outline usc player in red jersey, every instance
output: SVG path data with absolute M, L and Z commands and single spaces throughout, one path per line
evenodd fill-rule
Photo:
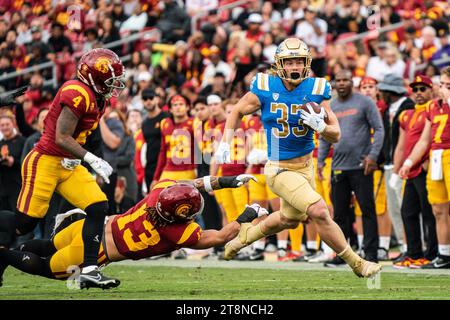
M 109 49 L 93 49 L 84 54 L 78 62 L 76 79 L 65 82 L 57 92 L 44 123 L 44 130 L 40 141 L 25 158 L 22 167 L 22 187 L 17 204 L 17 211 L 15 215 L 0 215 L 0 248 L 7 248 L 13 239 L 15 230 L 17 235 L 28 234 L 45 216 L 53 193 L 57 192 L 75 206 L 87 212 L 86 222 L 82 230 L 82 239 L 84 246 L 83 270 L 80 279 L 82 287 L 113 285 L 118 284 L 118 280 L 106 277 L 97 269 L 97 255 L 102 235 L 104 218 L 108 208 L 107 199 L 94 178 L 81 163 L 82 159 L 107 183 L 112 170 L 111 166 L 105 161 L 82 148 L 87 138 L 96 128 L 111 96 L 118 96 L 124 87 L 124 67 L 118 56 Z M 0 275 L 3 268 L 0 264 Z
M 216 177 L 208 176 L 194 180 L 186 181 L 162 180 L 158 182 L 147 196 L 124 214 L 111 216 L 104 227 L 104 233 L 97 258 L 98 266 L 106 265 L 113 262 L 129 259 L 137 260 L 157 255 L 168 253 L 182 247 L 187 247 L 195 249 L 204 249 L 224 244 L 234 238 L 239 232 L 241 223 L 250 222 L 259 216 L 267 214 L 265 209 L 256 204 L 246 207 L 238 218 L 220 230 L 203 230 L 194 220 L 196 216 L 202 213 L 204 201 L 200 191 L 210 191 L 225 188 L 237 188 L 255 178 L 249 174 L 230 177 Z M 20 250 L 6 250 L 0 251 L 0 263 L 12 266 L 27 273 L 62 280 L 71 277 L 73 272 L 83 261 L 83 250 L 82 229 L 86 219 L 82 218 L 63 228 L 65 218 L 60 225 L 55 227 L 55 236 L 49 240 L 31 240 L 21 245 Z M 106 289 L 114 286 L 108 283 L 100 287 Z M 75 212 L 72 211 L 62 215 L 66 218 Z
M 427 118 L 420 138 L 406 160 L 404 161 L 399 173 L 402 178 L 406 178 L 410 172 L 417 164 L 421 162 L 426 152 L 430 149 L 430 166 L 428 170 L 426 181 L 426 188 L 428 192 L 428 200 L 432 207 L 433 213 L 436 219 L 436 227 L 438 243 L 438 256 L 430 263 L 421 267 L 425 269 L 433 269 L 450 268 L 450 118 L 450 65 L 441 71 L 439 91 L 441 98 L 432 102 L 428 107 L 425 114 Z
M 177 94 L 170 98 L 168 104 L 169 105 L 170 117 L 163 119 L 160 124 L 161 132 L 161 147 L 159 154 L 157 167 L 154 174 L 153 185 L 159 180 L 166 179 L 180 180 L 185 179 L 194 179 L 196 176 L 196 165 L 194 162 L 194 119 L 189 116 L 190 101 L 183 95 Z

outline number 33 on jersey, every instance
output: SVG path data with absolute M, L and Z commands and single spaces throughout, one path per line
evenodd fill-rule
M 302 156 L 312 152 L 314 148 L 313 131 L 302 125 L 301 117 L 300 106 L 308 102 L 315 102 L 319 104 L 324 100 L 329 100 L 331 97 L 331 87 L 329 82 L 323 78 L 307 78 L 300 83 L 294 90 L 288 91 L 279 77 L 272 75 L 262 73 L 258 73 L 251 82 L 250 91 L 258 97 L 261 104 L 261 117 L 267 137 L 268 147 L 268 156 L 270 160 L 286 160 Z

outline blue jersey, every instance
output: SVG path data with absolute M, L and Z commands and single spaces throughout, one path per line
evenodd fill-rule
M 323 78 L 305 78 L 293 91 L 288 91 L 279 77 L 262 73 L 258 73 L 252 80 L 250 88 L 251 92 L 257 96 L 261 104 L 261 119 L 263 123 L 267 138 L 268 148 L 268 156 L 269 160 L 287 160 L 306 155 L 313 151 L 314 148 L 313 131 L 307 127 L 302 125 L 300 114 L 300 106 L 308 102 L 315 102 L 319 104 L 323 101 L 331 98 L 331 87 L 328 81 Z

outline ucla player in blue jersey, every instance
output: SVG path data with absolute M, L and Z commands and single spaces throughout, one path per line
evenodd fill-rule
M 316 130 L 323 138 L 332 143 L 336 143 L 340 137 L 340 130 L 338 121 L 331 109 L 328 101 L 331 97 L 331 87 L 326 79 L 309 77 L 311 62 L 311 54 L 306 44 L 297 38 L 288 38 L 278 46 L 275 56 L 275 68 L 271 74 L 258 73 L 252 81 L 251 91 L 241 98 L 227 119 L 223 137 L 215 154 L 215 160 L 219 163 L 230 163 L 230 145 L 234 132 L 243 116 L 255 112 L 260 109 L 268 143 L 268 161 L 265 167 L 266 180 L 273 192 L 281 197 L 281 209 L 256 225 L 243 224 L 238 236 L 225 246 L 225 259 L 232 259 L 240 249 L 268 235 L 276 233 L 282 230 L 294 228 L 309 218 L 314 221 L 321 238 L 352 268 L 355 274 L 361 277 L 371 277 L 381 270 L 381 265 L 361 259 L 348 244 L 340 228 L 331 218 L 326 203 L 315 190 L 314 172 L 312 154 L 314 147 L 313 135 Z M 315 113 L 311 108 L 309 113 L 300 108 L 306 102 L 316 102 L 323 107 L 321 113 Z M 327 123 L 324 119 L 325 110 L 328 116 Z

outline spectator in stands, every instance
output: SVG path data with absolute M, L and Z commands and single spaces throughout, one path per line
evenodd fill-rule
M 114 0 L 113 3 L 113 8 L 111 13 L 111 17 L 113 21 L 114 29 L 119 30 L 122 23 L 128 18 L 124 11 L 122 0 Z
M 21 188 L 21 155 L 25 142 L 25 138 L 21 136 L 15 128 L 15 119 L 13 113 L 6 109 L 0 116 L 0 131 L 3 137 L 0 141 L 0 210 L 6 210 L 15 211 L 17 201 Z
M 398 49 L 391 44 L 382 44 L 385 48 L 383 55 L 381 60 L 371 64 L 371 60 L 369 60 L 369 64 L 366 70 L 366 75 L 374 78 L 378 81 L 382 81 L 385 75 L 390 74 L 394 74 L 399 77 L 403 77 L 405 72 L 405 62 L 401 58 Z
M 73 50 L 71 42 L 64 34 L 64 29 L 63 25 L 56 23 L 54 23 L 51 28 L 51 36 L 48 40 L 48 44 L 50 45 L 52 52 L 57 53 L 55 54 L 62 53 L 68 53 L 73 54 Z
M 0 76 L 6 74 L 11 73 L 16 71 L 14 67 L 11 64 L 11 58 L 9 55 L 5 54 L 1 54 L 0 57 Z M 14 81 L 11 80 L 13 79 L 8 79 L 0 81 L 0 88 L 3 88 L 3 90 L 7 91 L 15 89 L 16 86 Z
M 173 43 L 179 40 L 187 41 L 189 35 L 191 30 L 191 23 L 189 15 L 180 7 L 176 1 L 172 0 L 164 0 L 164 10 L 161 14 L 160 18 L 156 26 L 161 31 L 162 35 L 162 42 L 166 43 L 171 42 Z
M 224 75 L 227 82 L 230 81 L 232 71 L 230 65 L 222 60 L 220 56 L 220 50 L 217 46 L 213 46 L 209 48 L 208 54 L 209 62 L 206 67 L 203 74 L 203 80 L 201 86 L 203 88 L 212 83 L 213 78 L 216 73 L 220 72 Z
M 90 28 L 84 31 L 85 38 L 86 37 L 82 51 L 85 52 L 94 48 L 98 42 L 98 36 L 97 29 L 93 28 Z
M 317 9 L 309 5 L 305 10 L 305 19 L 297 24 L 295 31 L 295 35 L 306 43 L 310 47 L 315 47 L 311 68 L 316 77 L 324 77 L 326 73 L 326 66 L 325 55 L 326 39 L 328 27 L 327 22 L 317 17 Z
M 36 130 L 33 134 L 26 138 L 22 152 L 21 159 L 21 163 L 22 163 L 27 154 L 33 149 L 35 145 L 39 140 L 41 136 L 44 129 L 44 120 L 46 116 L 48 113 L 48 109 L 44 108 L 42 108 L 37 115 L 36 126 Z
M 104 44 L 107 44 L 121 39 L 121 37 L 117 27 L 115 26 L 113 18 L 109 17 L 106 17 L 103 22 L 101 27 L 99 30 L 99 36 L 98 41 Z M 121 51 L 122 45 L 117 45 L 119 46 L 114 46 L 110 48 L 112 50 L 118 54 L 121 55 Z
M 126 126 L 130 131 L 133 136 L 137 131 L 141 129 L 143 120 L 141 111 L 137 109 L 131 109 L 127 111 L 126 118 Z
M 438 35 L 440 42 L 441 48 L 434 53 L 431 58 L 430 61 L 436 65 L 436 67 L 440 69 L 450 65 L 450 61 L 449 60 L 440 62 L 438 62 L 439 60 L 450 56 L 450 43 L 449 38 L 450 34 L 449 30 L 449 26 L 444 24 L 442 28 L 438 30 Z
M 289 0 L 288 5 L 288 7 L 283 11 L 282 24 L 282 25 L 284 29 L 287 34 L 291 34 L 294 32 L 291 32 L 295 24 L 295 23 L 304 17 L 305 1 L 297 0 Z
M 425 61 L 429 61 L 435 52 L 440 49 L 440 45 L 439 41 L 436 37 L 436 30 L 431 26 L 424 26 L 421 31 L 422 34 L 420 38 L 415 39 L 414 43 L 417 48 L 421 49 L 423 57 Z

